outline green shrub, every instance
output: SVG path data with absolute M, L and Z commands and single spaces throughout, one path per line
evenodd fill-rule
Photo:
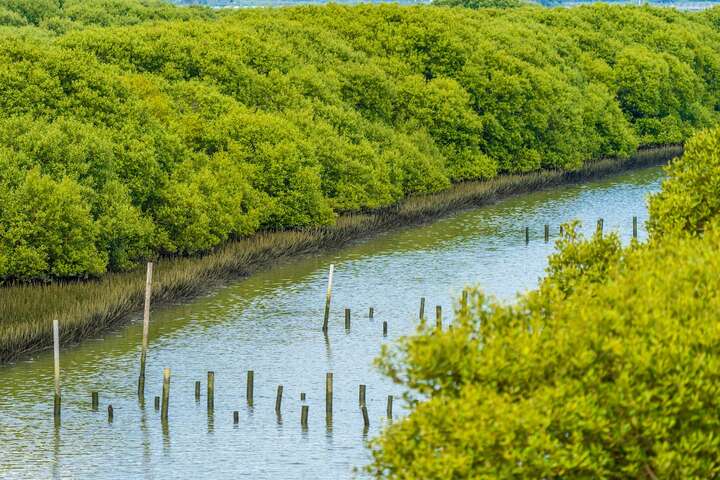
M 720 36 L 711 13 L 695 15 L 662 9 L 600 6 L 550 10 L 536 8 L 468 9 L 359 5 L 233 11 L 178 7 L 151 0 L 65 0 L 61 2 L 13 0 L 2 5 L 0 18 L 10 18 L 0 32 L 0 147 L 9 153 L 20 178 L 35 169 L 55 183 L 69 181 L 81 188 L 94 230 L 93 245 L 110 270 L 124 270 L 157 254 L 201 255 L 229 240 L 267 229 L 304 228 L 332 224 L 339 214 L 391 206 L 405 197 L 436 192 L 455 182 L 490 179 L 507 173 L 577 169 L 587 161 L 603 157 L 629 157 L 639 146 L 681 142 L 695 130 L 716 123 L 720 109 Z M 0 279 L 37 277 L 6 267 Z M 41 251 L 39 237 L 22 239 Z M 95 266 L 72 276 L 97 274 Z
M 583 239 L 572 225 L 567 225 L 539 289 L 523 295 L 515 305 L 502 305 L 472 289 L 469 304 L 458 307 L 452 327 L 442 332 L 423 324 L 416 335 L 402 339 L 398 347 L 385 350 L 377 363 L 386 374 L 405 387 L 411 411 L 407 417 L 389 426 L 373 444 L 373 463 L 367 468 L 376 478 L 672 478 L 705 479 L 720 476 L 720 335 L 717 311 L 720 307 L 720 234 L 717 181 L 719 128 L 699 135 L 688 143 L 685 156 L 671 165 L 668 179 L 651 202 L 651 242 L 622 248 L 616 234 Z

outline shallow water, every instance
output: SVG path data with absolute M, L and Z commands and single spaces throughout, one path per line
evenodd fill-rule
M 401 390 L 374 370 L 372 363 L 382 344 L 415 331 L 420 296 L 427 297 L 426 316 L 434 317 L 435 305 L 442 305 L 447 323 L 455 299 L 466 284 L 476 284 L 507 302 L 520 292 L 535 287 L 554 245 L 543 241 L 543 224 L 551 224 L 551 236 L 555 238 L 561 221 L 582 219 L 585 233 L 594 230 L 596 219 L 603 217 L 606 231 L 616 229 L 627 243 L 632 235 L 632 215 L 638 215 L 641 240 L 645 236 L 646 194 L 659 189 L 662 171 L 652 167 L 595 182 L 509 198 L 494 205 L 460 213 L 425 226 L 405 228 L 353 244 L 341 250 L 293 260 L 223 288 L 193 302 L 152 311 L 145 408 L 139 405 L 136 388 L 141 331 L 138 317 L 127 327 L 62 352 L 63 409 L 61 426 L 55 428 L 52 418 L 52 356 L 50 352 L 0 369 L 0 478 L 181 479 L 186 478 L 317 478 L 330 479 L 362 477 L 362 472 L 352 473 L 370 460 L 367 443 L 385 424 L 386 395 L 400 396 Z M 152 398 L 161 392 L 163 366 L 172 368 L 169 421 L 164 429 Z M 327 271 L 330 264 L 336 264 L 329 340 L 320 333 Z M 324 402 L 325 373 L 334 373 L 334 413 L 331 427 L 326 424 Z M 358 404 L 358 384 L 366 384 L 370 429 L 365 433 Z M 210 416 L 206 407 L 206 371 L 215 371 L 215 410 Z M 254 370 L 254 406 L 247 406 L 245 389 L 247 370 Z M 301 391 L 306 392 L 310 425 L 300 428 Z M 276 385 L 284 385 L 282 419 L 274 413 Z M 100 410 L 94 413 L 90 407 L 90 391 L 100 391 Z M 351 330 L 344 331 L 343 308 L 352 308 Z M 202 380 L 202 399 L 194 400 L 194 381 Z M 107 403 L 114 405 L 114 423 L 107 423 Z M 531 227 L 531 242 L 525 245 L 524 226 Z M 382 336 L 382 321 L 389 322 L 388 337 Z M 239 411 L 240 425 L 233 425 L 232 411 Z M 398 399 L 393 407 L 397 418 L 403 411 Z M 374 307 L 374 319 L 368 319 L 368 307 Z

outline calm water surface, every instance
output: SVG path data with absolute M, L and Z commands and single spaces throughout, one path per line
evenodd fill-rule
M 549 224 L 554 238 L 562 221 L 581 219 L 589 233 L 598 217 L 604 217 L 606 229 L 619 231 L 626 242 L 630 240 L 633 214 L 639 217 L 641 239 L 646 218 L 645 196 L 659 188 L 662 171 L 655 167 L 580 186 L 572 186 L 507 199 L 495 205 L 458 214 L 429 225 L 397 230 L 334 252 L 294 260 L 186 304 L 153 310 L 145 409 L 140 406 L 135 393 L 141 331 L 138 317 L 127 327 L 62 352 L 63 400 L 62 426 L 55 428 L 52 419 L 52 355 L 47 353 L 0 369 L 0 478 L 186 479 L 205 478 L 339 479 L 365 476 L 356 470 L 370 460 L 367 442 L 384 427 L 386 395 L 400 396 L 401 390 L 376 372 L 371 364 L 382 344 L 415 331 L 420 296 L 428 297 L 427 311 L 434 315 L 434 305 L 442 305 L 447 323 L 454 300 L 466 284 L 476 284 L 500 298 L 511 302 L 519 292 L 535 287 L 554 245 L 543 242 L 543 224 Z M 172 368 L 169 422 L 164 429 L 151 399 L 161 391 L 163 366 Z M 327 271 L 330 263 L 336 264 L 331 325 L 327 342 L 320 331 Z M 325 424 L 324 384 L 327 371 L 334 372 L 334 415 L 331 427 Z M 365 433 L 358 403 L 358 384 L 366 384 L 371 428 Z M 205 391 L 206 371 L 215 370 L 215 414 L 207 414 Z M 255 405 L 246 405 L 246 370 L 255 371 Z M 306 431 L 300 427 L 301 392 L 306 392 L 310 423 Z M 285 385 L 281 419 L 273 412 L 276 385 Z M 100 411 L 90 411 L 90 391 L 100 391 Z M 344 330 L 343 308 L 352 308 L 351 331 Z M 202 398 L 194 400 L 194 381 L 202 380 Z M 114 406 L 114 423 L 108 424 L 106 413 L 108 402 Z M 527 224 L 533 233 L 529 245 L 525 245 L 523 229 Z M 233 426 L 232 411 L 240 411 L 240 425 Z M 389 322 L 389 336 L 382 337 L 382 321 Z M 375 319 L 368 319 L 368 307 L 374 307 Z M 395 403 L 395 415 L 402 415 L 402 405 Z

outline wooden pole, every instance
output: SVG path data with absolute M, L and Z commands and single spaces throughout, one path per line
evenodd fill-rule
M 332 290 L 332 286 L 334 269 L 334 265 L 331 263 L 328 276 L 328 281 L 326 293 L 326 298 L 323 324 L 322 331 L 327 335 L 328 329 L 331 300 Z
M 544 229 L 544 239 L 546 243 L 549 241 L 549 234 L 550 236 L 549 229 L 549 225 L 547 224 L 545 224 Z
M 300 397 L 301 401 L 305 401 L 306 400 L 306 396 L 305 392 L 301 392 L 300 395 Z
M 114 416 L 114 410 L 112 405 L 110 404 L 107 409 L 108 417 L 108 422 L 111 423 L 113 422 Z
M 372 319 L 374 318 L 374 309 L 373 307 L 369 307 L 369 318 Z
M 157 411 L 161 410 L 160 409 L 160 396 L 155 396 L 154 399 L 154 409 Z
M 525 243 L 528 244 L 529 242 L 530 236 L 529 231 L 529 227 L 525 227 Z
M 144 396 L 145 377 L 146 367 L 146 360 L 148 348 L 149 323 L 150 319 L 150 310 L 153 268 L 153 262 L 148 262 L 147 266 L 145 292 L 145 298 L 143 320 L 143 329 L 142 346 L 140 364 L 140 372 L 138 382 L 138 396 L 143 399 Z
M 238 411 L 234 411 L 233 414 L 233 421 L 234 425 L 235 425 L 239 424 L 239 413 Z
M 60 375 L 60 345 L 59 324 L 58 320 L 53 320 L 53 335 L 54 357 L 54 418 L 59 421 L 61 414 L 61 398 Z
M 383 321 L 383 336 L 386 337 L 388 332 L 388 325 L 387 321 Z
M 254 371 L 251 370 L 247 372 L 247 388 L 246 392 L 247 402 L 249 406 L 253 406 L 254 388 Z
M 281 408 L 283 392 L 283 385 L 279 385 L 277 388 L 276 400 L 275 405 L 275 410 L 278 415 L 281 413 Z
M 637 239 L 638 235 L 638 227 L 637 216 L 633 216 L 633 238 L 636 239 Z
M 359 404 L 361 407 L 365 405 L 366 401 L 366 385 L 362 384 L 360 385 L 359 386 Z
M 393 397 L 394 396 L 390 395 L 387 398 L 387 410 L 386 408 L 387 413 L 387 417 L 392 420 L 393 414 Z
M 349 308 L 345 308 L 344 315 L 345 313 L 345 328 L 346 330 L 350 330 L 351 326 L 351 319 L 350 317 L 351 313 Z
M 170 387 L 170 377 L 171 373 L 170 368 L 164 368 L 163 373 L 162 403 L 161 408 L 161 419 L 166 421 L 168 418 L 169 401 Z
M 603 234 L 603 227 L 604 221 L 601 217 L 597 222 L 597 231 L 598 235 L 602 236 Z
M 361 408 L 363 419 L 365 429 L 366 428 L 368 428 L 370 424 L 368 414 L 366 405 L 362 405 Z
M 425 297 L 421 297 L 420 302 L 420 310 L 419 317 L 421 321 L 424 317 L 425 303 Z
M 214 410 L 214 372 L 210 370 L 207 374 L 207 408 L 210 413 Z
M 308 424 L 308 419 L 309 407 L 308 405 L 304 405 L 302 406 L 301 415 L 301 425 L 303 428 L 307 428 Z
M 196 401 L 200 399 L 201 393 L 201 383 L 200 381 L 196 381 L 195 384 L 195 397 Z
M 438 330 L 442 330 L 442 308 L 439 304 L 436 307 L 436 327 Z
M 99 406 L 99 396 L 98 392 L 94 391 L 92 392 L 91 393 L 91 408 L 93 411 L 97 411 Z
M 326 375 L 326 418 L 329 422 L 332 418 L 333 406 L 333 372 L 327 372 Z

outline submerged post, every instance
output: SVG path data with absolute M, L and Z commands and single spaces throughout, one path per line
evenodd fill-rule
M 547 224 L 545 224 L 544 229 L 544 239 L 546 243 L 549 241 L 549 236 L 550 234 L 549 229 L 549 225 Z
M 197 402 L 200 398 L 201 394 L 201 383 L 200 381 L 196 381 L 195 384 L 195 399 Z
M 108 423 L 112 423 L 114 418 L 114 410 L 112 405 L 110 404 L 107 409 L 108 417 Z
M 329 319 L 331 299 L 332 289 L 332 285 L 334 268 L 334 264 L 331 264 L 329 269 L 327 289 L 326 294 L 326 298 L 324 316 L 322 331 L 327 335 L 328 329 Z
M 420 307 L 419 318 L 421 321 L 424 317 L 425 303 L 425 297 L 421 297 L 420 302 Z
M 239 413 L 238 411 L 234 411 L 233 414 L 233 424 L 235 425 L 239 424 Z
M 359 386 L 359 404 L 362 408 L 366 403 L 366 385 L 362 384 L 360 385 Z
M 283 385 L 279 385 L 277 388 L 275 407 L 275 410 L 278 415 L 281 413 L 281 407 L 283 392 Z
M 350 317 L 351 313 L 349 308 L 345 308 L 344 315 L 345 313 L 345 328 L 346 330 L 350 330 L 351 326 L 351 319 Z
M 361 410 L 363 418 L 364 426 L 366 429 L 370 426 L 369 418 L 366 405 L 362 405 Z
M 97 411 L 99 406 L 99 395 L 97 391 L 92 391 L 91 394 L 91 408 L 93 411 Z
M 604 221 L 601 217 L 597 222 L 597 231 L 598 235 L 602 236 L 603 234 L 603 227 Z
M 249 406 L 253 406 L 254 388 L 254 371 L 251 370 L 247 372 L 247 388 L 246 392 L 247 402 Z
M 207 408 L 209 412 L 212 412 L 214 408 L 214 371 L 208 371 L 207 376 Z
M 439 304 L 436 307 L 436 327 L 438 330 L 442 330 L 442 308 Z
M 309 406 L 307 405 L 303 405 L 301 411 L 301 425 L 303 428 L 307 428 L 308 424 L 308 420 Z
M 388 332 L 388 325 L 387 321 L 383 321 L 383 336 L 386 337 Z
M 171 373 L 170 368 L 164 368 L 163 373 L 162 403 L 161 408 L 161 419 L 165 421 L 168 419 L 169 400 L 170 388 L 170 377 Z
M 53 320 L 53 335 L 54 357 L 54 417 L 56 421 L 60 419 L 61 413 L 61 399 L 60 376 L 60 347 L 59 324 L 58 320 Z
M 525 243 L 527 244 L 529 243 L 530 235 L 529 231 L 529 227 L 525 227 Z
M 142 346 L 140 364 L 140 372 L 138 382 L 138 395 L 140 398 L 144 398 L 145 375 L 146 369 L 146 361 L 148 346 L 149 325 L 152 282 L 153 268 L 153 262 L 148 262 L 147 266 L 145 292 L 144 312 L 143 317 Z
M 154 409 L 157 411 L 161 410 L 160 409 L 160 396 L 155 396 L 154 399 Z
M 637 216 L 633 216 L 633 238 L 636 239 L 638 238 L 638 227 Z
M 390 395 L 387 398 L 387 407 L 386 411 L 388 419 L 392 419 L 393 415 L 393 397 L 394 396 Z
M 372 319 L 374 318 L 374 309 L 373 307 L 369 307 L 369 318 Z
M 327 372 L 326 375 L 326 421 L 330 422 L 332 418 L 333 406 L 333 372 Z

